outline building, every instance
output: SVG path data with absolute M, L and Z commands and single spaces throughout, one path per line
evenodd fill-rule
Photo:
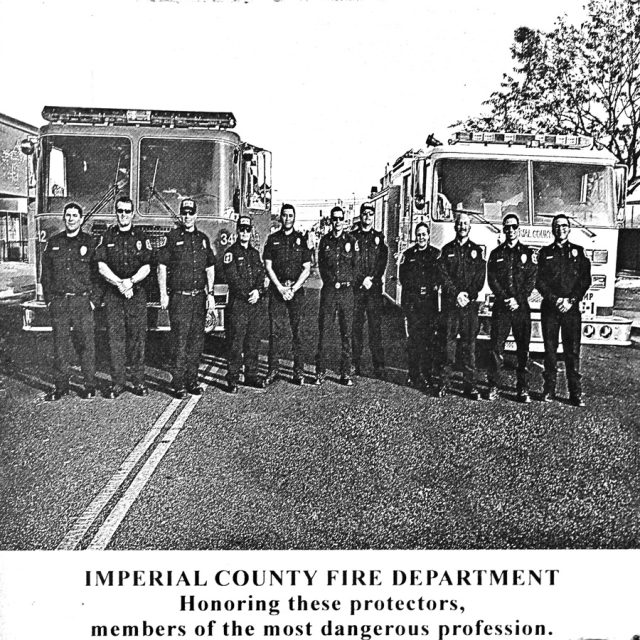
M 33 253 L 34 242 L 29 242 L 29 231 L 32 227 L 29 221 L 30 203 L 30 190 L 33 186 L 29 182 L 33 175 L 29 167 L 30 157 L 21 152 L 21 143 L 26 137 L 36 135 L 38 130 L 33 126 L 0 113 L 0 300 L 23 295 L 33 290 L 34 286 L 33 272 L 35 257 Z

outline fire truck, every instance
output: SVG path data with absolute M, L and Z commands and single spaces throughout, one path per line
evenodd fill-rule
M 115 221 L 114 202 L 122 195 L 132 197 L 135 210 L 134 224 L 143 229 L 155 250 L 165 242 L 167 233 L 179 223 L 179 204 L 183 198 L 194 198 L 198 208 L 198 228 L 208 235 L 218 258 L 235 239 L 237 218 L 241 215 L 251 215 L 253 222 L 253 245 L 261 249 L 270 230 L 271 192 L 271 152 L 243 141 L 233 130 L 237 121 L 231 112 L 161 111 L 155 110 L 45 107 L 41 115 L 47 122 L 38 135 L 23 142 L 22 149 L 30 158 L 37 185 L 34 231 L 36 255 L 36 299 L 23 304 L 23 328 L 27 331 L 51 331 L 40 285 L 41 255 L 49 238 L 63 229 L 62 214 L 65 204 L 72 201 L 79 203 L 85 211 L 84 230 L 98 238 Z M 161 331 L 169 329 L 168 313 L 160 309 L 157 281 L 153 270 L 145 282 L 148 289 L 148 329 Z M 207 316 L 207 332 L 222 336 L 225 326 L 225 310 L 228 300 L 228 286 L 221 281 L 222 270 L 217 268 L 215 290 L 216 312 Z
M 429 135 L 426 151 L 408 151 L 387 167 L 379 188 L 372 187 L 371 198 L 376 208 L 376 225 L 385 231 L 390 249 L 383 293 L 394 303 L 400 303 L 399 262 L 401 254 L 413 242 L 415 226 L 421 221 L 429 225 L 432 245 L 440 248 L 455 237 L 453 225 L 455 212 L 466 212 L 472 219 L 471 239 L 482 247 L 485 259 L 503 240 L 501 221 L 508 212 L 519 216 L 521 241 L 536 250 L 552 242 L 551 220 L 561 212 L 571 220 L 571 241 L 583 246 L 592 266 L 592 284 L 582 303 L 583 318 L 582 343 L 621 345 L 630 345 L 631 321 L 613 314 L 618 234 L 624 215 L 627 171 L 608 151 L 597 149 L 592 138 L 581 136 L 487 132 L 459 132 L 445 145 Z M 489 337 L 493 296 L 486 282 L 480 296 L 481 340 Z M 532 311 L 532 351 L 543 351 L 540 321 L 540 295 L 535 289 L 530 299 Z M 506 348 L 515 349 L 511 336 Z

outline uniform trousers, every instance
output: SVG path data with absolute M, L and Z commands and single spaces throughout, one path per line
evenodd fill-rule
M 229 320 L 230 334 L 229 338 L 228 375 L 227 379 L 231 382 L 237 382 L 242 366 L 244 353 L 245 378 L 256 378 L 258 374 L 258 358 L 260 339 L 260 330 L 264 306 L 261 298 L 256 304 L 250 304 L 246 301 L 236 298 L 230 303 Z
M 199 362 L 204 346 L 204 332 L 206 316 L 206 298 L 204 291 L 194 296 L 176 293 L 171 296 L 169 307 L 169 313 L 173 346 L 173 368 L 172 375 L 174 388 L 179 389 L 185 386 L 192 387 L 197 384 Z
M 138 287 L 132 298 L 128 299 L 118 292 L 108 289 L 105 294 L 105 306 L 111 357 L 111 375 L 113 384 L 124 386 L 126 382 L 126 366 L 128 353 L 132 381 L 134 385 L 143 384 L 145 373 L 145 353 L 147 324 L 146 293 L 143 287 Z
M 327 334 L 333 324 L 335 316 L 337 313 L 341 338 L 341 375 L 350 375 L 351 371 L 352 357 L 351 344 L 352 336 L 354 301 L 353 288 L 343 286 L 337 290 L 332 285 L 326 285 L 321 288 L 319 315 L 319 338 L 316 359 L 316 371 L 323 374 L 326 370 L 326 350 Z
M 304 306 L 304 289 L 300 288 L 291 300 L 285 301 L 279 293 L 273 290 L 270 292 L 269 303 L 270 333 L 268 362 L 269 370 L 278 370 L 278 357 L 283 351 L 283 343 L 289 332 L 288 325 L 291 332 L 294 365 L 293 367 L 294 375 L 301 375 L 303 371 L 302 340 L 301 323 Z
M 448 384 L 451 379 L 456 359 L 457 345 L 457 336 L 460 335 L 461 354 L 463 365 L 463 382 L 466 387 L 476 386 L 476 340 L 479 328 L 478 309 L 478 303 L 473 301 L 462 308 L 451 306 L 445 306 L 443 313 L 445 349 L 444 350 L 443 383 Z
M 581 328 L 581 315 L 578 305 L 574 304 L 568 312 L 562 313 L 550 302 L 543 300 L 541 307 L 541 326 L 545 351 L 544 360 L 544 370 L 545 390 L 555 392 L 557 373 L 557 352 L 560 334 L 562 339 L 568 387 L 570 395 L 579 395 L 581 391 L 580 356 Z
M 415 299 L 404 304 L 403 309 L 406 318 L 407 328 L 407 349 L 409 378 L 414 381 L 418 381 L 422 374 L 429 381 L 436 375 L 439 361 L 438 344 L 436 340 L 436 333 L 439 317 L 437 302 L 424 297 Z
M 488 373 L 489 386 L 500 387 L 504 376 L 504 349 L 510 331 L 512 330 L 517 349 L 517 391 L 526 391 L 528 387 L 528 376 L 527 367 L 531 334 L 531 322 L 530 309 L 528 305 L 521 306 L 513 312 L 501 305 L 496 304 L 493 308 L 491 323 L 491 336 Z
M 369 344 L 374 370 L 384 368 L 385 363 L 381 329 L 383 307 L 382 292 L 380 287 L 372 287 L 368 290 L 360 289 L 354 292 L 353 335 L 353 359 L 356 365 L 360 365 L 363 349 L 363 334 L 365 315 L 368 325 Z
M 70 373 L 70 363 L 73 356 L 73 343 L 75 342 L 80 358 L 81 368 L 86 389 L 95 389 L 96 384 L 95 369 L 95 350 L 94 319 L 89 296 L 58 297 L 53 298 L 49 307 L 53 331 L 55 363 L 54 376 L 56 390 L 68 390 Z M 70 327 L 73 327 L 73 340 Z

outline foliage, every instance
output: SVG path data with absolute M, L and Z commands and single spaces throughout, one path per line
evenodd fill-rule
M 630 186 L 640 182 L 640 2 L 636 0 L 590 0 L 585 7 L 586 17 L 580 26 L 571 25 L 566 16 L 559 17 L 550 32 L 521 27 L 515 31 L 511 54 L 515 62 L 513 75 L 504 74 L 500 89 L 494 92 L 484 104 L 490 107 L 489 115 L 471 117 L 455 124 L 471 130 L 506 130 L 520 132 L 540 132 L 591 135 L 629 167 Z

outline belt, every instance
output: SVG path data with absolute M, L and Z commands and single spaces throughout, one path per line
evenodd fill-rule
M 177 291 L 174 293 L 186 296 L 195 296 L 204 293 L 204 289 L 195 289 L 193 290 L 183 290 Z
M 349 281 L 345 282 L 336 282 L 332 285 L 335 289 L 346 288 L 351 287 L 352 283 Z

